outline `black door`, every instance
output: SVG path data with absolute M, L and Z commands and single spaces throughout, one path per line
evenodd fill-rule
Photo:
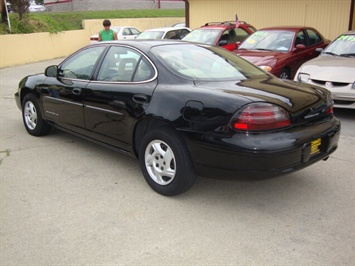
M 83 105 L 83 93 L 88 84 L 95 65 L 103 51 L 106 47 L 100 46 L 82 50 L 70 57 L 58 67 L 58 77 L 48 77 L 41 87 L 42 98 L 45 117 L 60 126 L 71 130 L 83 132 L 85 128 Z
M 117 45 L 110 48 L 103 61 L 100 70 L 97 75 L 96 79 L 88 84 L 85 90 L 84 97 L 84 109 L 85 123 L 88 135 L 105 143 L 128 151 L 132 144 L 132 136 L 135 123 L 144 113 L 150 102 L 151 97 L 157 84 L 156 79 L 157 74 L 154 66 L 143 54 L 133 49 Z

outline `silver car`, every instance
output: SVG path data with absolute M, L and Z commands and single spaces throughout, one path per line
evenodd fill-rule
M 298 81 L 321 86 L 331 91 L 335 103 L 335 107 L 344 108 L 355 109 L 355 30 L 342 34 L 326 47 L 317 58 L 311 60 L 301 65 L 296 74 L 294 79 Z

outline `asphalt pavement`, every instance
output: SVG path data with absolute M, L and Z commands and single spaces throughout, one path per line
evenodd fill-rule
M 295 173 L 272 179 L 257 181 L 246 181 L 199 177 L 192 189 L 178 197 L 164 197 L 154 192 L 146 183 L 140 171 L 138 161 L 60 131 L 54 129 L 49 136 L 41 137 L 30 136 L 25 129 L 13 96 L 22 77 L 29 74 L 43 72 L 46 66 L 58 63 L 60 59 L 0 69 L 0 265 L 191 265 L 327 265 L 355 265 L 355 110 L 336 110 L 335 114 L 342 122 L 342 131 L 338 150 L 326 161 L 322 161 Z

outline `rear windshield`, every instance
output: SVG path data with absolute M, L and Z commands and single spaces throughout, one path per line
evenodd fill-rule
M 232 80 L 243 80 L 258 77 L 267 76 L 268 74 L 256 66 L 241 58 L 235 54 L 220 47 L 188 44 L 176 44 L 172 45 L 168 45 L 156 46 L 152 48 L 152 52 L 159 60 L 163 64 L 174 73 L 185 78 L 197 80 L 213 80 L 217 81 Z

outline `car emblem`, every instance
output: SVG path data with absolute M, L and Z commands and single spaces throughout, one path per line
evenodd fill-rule
M 332 86 L 332 82 L 329 82 L 329 81 L 325 83 L 325 87 L 328 88 L 330 88 Z

